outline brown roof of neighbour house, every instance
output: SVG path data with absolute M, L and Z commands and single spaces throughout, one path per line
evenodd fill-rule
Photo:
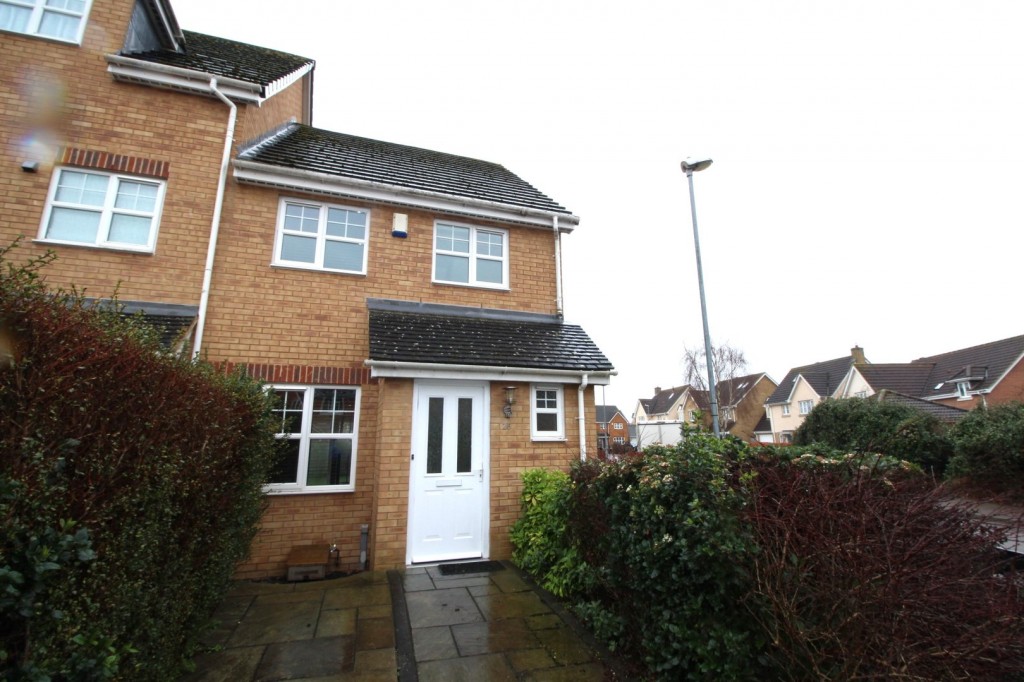
M 1024 357 L 1024 335 L 1022 335 L 914 360 L 912 364 L 926 364 L 932 368 L 926 384 L 918 395 L 927 399 L 956 394 L 957 381 L 967 381 L 971 392 L 992 390 L 1006 372 Z
M 575 372 L 610 372 L 614 367 L 580 326 L 563 323 L 557 316 L 528 313 L 376 299 L 368 300 L 370 361 L 559 370 Z
M 854 366 L 864 379 L 876 392 L 883 389 L 889 389 L 907 395 L 915 396 L 922 395 L 926 388 L 933 368 L 933 364 L 919 363 L 913 363 L 863 364 L 859 363 Z
M 969 411 L 907 395 L 899 392 L 887 389 L 883 389 L 867 399 L 876 401 L 904 405 L 932 415 L 945 423 L 954 423 L 962 419 L 969 414 Z
M 132 59 L 201 72 L 224 78 L 230 78 L 265 87 L 305 67 L 315 65 L 314 60 L 271 49 L 189 31 L 182 31 L 184 42 L 184 50 L 179 52 L 169 49 L 156 50 L 131 54 Z
M 666 414 L 679 397 L 688 389 L 692 390 L 692 386 L 684 385 L 658 391 L 652 398 L 646 399 L 641 399 L 641 403 L 644 407 L 645 411 L 648 415 Z
M 616 406 L 612 405 L 611 406 L 603 405 L 596 405 L 596 421 L 600 423 L 609 423 L 619 410 Z
M 806 380 L 820 397 L 828 397 L 837 389 L 849 370 L 854 361 L 853 357 L 849 355 L 840 358 L 792 368 L 767 400 L 766 404 L 784 403 L 789 401 L 797 378 L 802 377 Z
M 763 373 L 757 373 L 716 382 L 716 396 L 720 405 L 728 407 L 737 405 L 765 374 Z
M 240 154 L 239 159 L 284 168 L 308 171 L 390 186 L 426 191 L 448 196 L 473 199 L 570 215 L 571 212 L 499 164 L 455 155 L 319 129 L 293 122 L 281 132 L 254 145 Z

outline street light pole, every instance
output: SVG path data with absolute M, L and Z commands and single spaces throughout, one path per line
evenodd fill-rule
M 681 163 L 681 167 L 688 180 L 692 223 L 702 317 L 710 402 L 714 436 L 720 439 L 717 392 L 713 364 L 713 357 L 709 329 L 705 296 L 694 194 L 693 173 L 708 168 L 712 163 L 712 159 L 689 157 Z

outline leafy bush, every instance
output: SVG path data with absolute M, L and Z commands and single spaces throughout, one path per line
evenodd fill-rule
M 78 294 L 45 290 L 38 271 L 49 259 L 38 259 L 21 268 L 2 260 L 8 250 L 0 250 L 0 384 L 0 588 L 0 664 L 14 677 L 29 679 L 174 679 L 196 636 L 226 588 L 236 564 L 246 555 L 264 506 L 262 489 L 275 449 L 269 400 L 258 384 L 240 376 L 224 376 L 206 365 L 161 354 L 155 332 L 112 311 L 95 310 Z
M 913 462 L 938 476 L 942 475 L 952 451 L 952 443 L 947 433 L 947 428 L 934 416 L 908 406 L 868 399 L 851 398 L 839 400 L 828 400 L 817 404 L 794 434 L 794 443 L 798 445 L 823 444 L 842 450 L 864 453 L 870 452 L 881 453 Z
M 579 598 L 581 615 L 613 646 L 641 659 L 653 675 L 661 679 L 701 678 L 740 679 L 750 674 L 754 638 L 736 596 L 746 591 L 745 563 L 752 546 L 736 514 L 744 501 L 731 462 L 743 449 L 735 440 L 717 440 L 704 434 L 692 434 L 678 446 L 650 448 L 642 455 L 615 464 L 578 466 L 573 469 L 574 491 L 571 503 L 570 540 L 593 570 L 594 589 Z
M 985 487 L 1019 494 L 1024 488 L 1024 403 L 1011 403 L 994 407 L 975 409 L 954 427 L 951 434 L 955 447 L 955 453 L 950 465 L 950 475 L 955 476 L 965 476 Z
M 568 502 L 572 491 L 570 477 L 562 471 L 536 469 L 523 473 L 522 514 L 510 531 L 513 548 L 513 560 L 520 568 L 537 577 L 543 587 L 557 596 L 566 597 L 586 589 L 587 576 L 577 551 L 570 543 L 567 532 Z
M 1009 679 L 1024 673 L 1024 603 L 1018 583 L 997 574 L 1001 558 L 994 548 L 1001 532 L 987 527 L 968 510 L 943 498 L 942 491 L 904 467 L 877 467 L 879 460 L 864 461 L 854 456 L 834 461 L 805 454 L 788 464 L 766 459 L 754 467 L 756 478 L 750 503 L 742 516 L 754 533 L 760 551 L 752 556 L 753 589 L 746 598 L 752 615 L 764 630 L 768 644 L 761 656 L 773 666 L 772 679 L 910 679 L 914 680 Z

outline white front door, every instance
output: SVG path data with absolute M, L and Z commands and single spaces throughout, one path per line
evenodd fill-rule
M 418 383 L 415 389 L 410 489 L 408 561 L 412 563 L 483 557 L 487 549 L 487 446 L 489 439 L 485 416 L 486 384 L 436 383 Z

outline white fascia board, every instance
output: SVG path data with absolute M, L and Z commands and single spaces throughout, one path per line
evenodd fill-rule
M 381 203 L 402 205 L 434 211 L 478 217 L 503 222 L 512 222 L 551 230 L 554 216 L 558 218 L 559 232 L 571 232 L 580 219 L 574 215 L 469 198 L 459 197 L 419 189 L 400 187 L 378 182 L 340 177 L 331 174 L 305 170 L 289 169 L 240 159 L 233 161 L 235 179 L 239 182 L 280 188 L 330 196 L 337 196 Z
M 108 65 L 108 72 L 112 74 L 116 80 L 125 81 L 208 96 L 214 96 L 210 86 L 211 80 L 216 80 L 218 89 L 226 96 L 235 101 L 261 105 L 265 98 L 260 85 L 229 78 L 218 77 L 208 73 L 148 62 L 119 55 L 107 54 L 106 58 Z
M 314 64 L 310 63 L 290 73 L 284 77 L 270 83 L 264 90 L 264 99 L 269 99 L 278 93 L 284 90 L 312 71 Z
M 363 363 L 371 369 L 371 377 L 460 380 L 540 382 L 571 384 L 580 384 L 586 375 L 588 385 L 608 385 L 614 372 L 591 372 L 503 367 L 437 364 L 368 360 Z

